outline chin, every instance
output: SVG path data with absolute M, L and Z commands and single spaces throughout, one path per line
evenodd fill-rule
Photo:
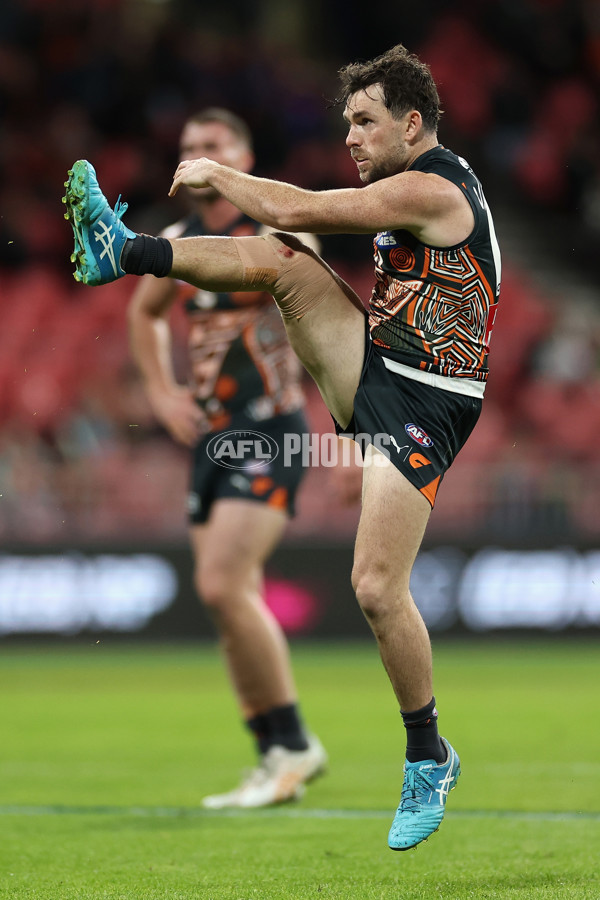
M 395 172 L 386 172 L 379 169 L 372 169 L 367 175 L 367 179 L 369 183 L 373 183 L 391 176 Z

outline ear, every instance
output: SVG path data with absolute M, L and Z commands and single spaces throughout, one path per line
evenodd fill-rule
M 406 137 L 407 141 L 413 141 L 420 134 L 423 125 L 421 113 L 417 110 L 412 110 L 407 114 L 406 121 Z

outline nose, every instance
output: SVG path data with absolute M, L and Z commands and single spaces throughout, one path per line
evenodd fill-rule
M 352 148 L 353 146 L 357 146 L 360 142 L 359 140 L 358 131 L 354 125 L 350 125 L 346 139 L 345 143 L 348 148 Z

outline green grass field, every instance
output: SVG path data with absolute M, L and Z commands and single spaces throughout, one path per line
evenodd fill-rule
M 251 758 L 250 740 L 243 732 L 215 649 L 204 645 L 160 646 L 98 644 L 91 638 L 89 644 L 32 647 L 4 646 L 0 659 L 0 897 L 52 900 L 194 898 L 243 900 L 281 898 L 413 898 L 455 900 L 466 898 L 600 898 L 600 732 L 597 648 L 593 642 L 441 643 L 436 648 L 436 688 L 441 728 L 461 755 L 463 772 L 439 833 L 415 851 L 397 854 L 387 849 L 387 831 L 400 794 L 403 736 L 399 715 L 373 645 L 297 645 L 293 652 L 305 718 L 326 744 L 331 758 L 329 774 L 312 785 L 301 803 L 273 810 L 221 813 L 201 811 L 203 794 L 231 787 Z

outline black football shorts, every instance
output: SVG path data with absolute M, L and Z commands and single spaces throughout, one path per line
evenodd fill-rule
M 370 443 L 387 456 L 402 473 L 428 500 L 433 508 L 438 488 L 445 473 L 468 438 L 480 415 L 482 402 L 480 398 L 450 391 L 429 385 L 389 370 L 379 352 L 367 337 L 365 360 L 358 389 L 355 397 L 353 418 L 346 429 L 335 423 L 338 434 L 353 438 L 363 449 Z
M 303 434 L 309 431 L 303 412 L 298 411 L 265 420 L 232 423 L 227 429 L 210 433 L 194 448 L 188 498 L 188 517 L 191 524 L 202 524 L 206 522 L 214 501 L 226 498 L 249 500 L 282 510 L 293 517 L 296 494 L 304 474 L 301 456 L 292 457 L 285 466 L 284 439 L 285 434 Z

